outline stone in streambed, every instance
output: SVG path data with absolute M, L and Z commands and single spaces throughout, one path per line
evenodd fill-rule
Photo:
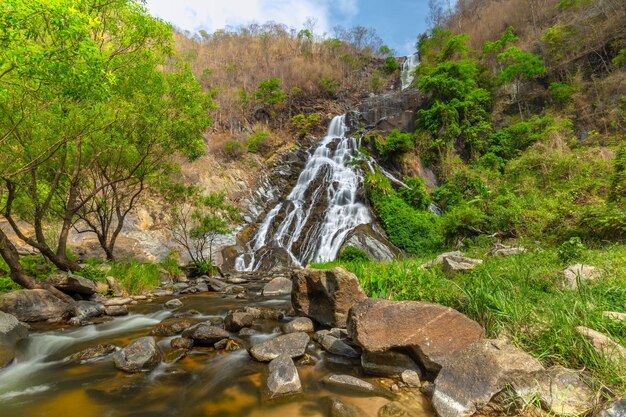
M 178 299 L 171 299 L 164 304 L 166 308 L 172 310 L 177 309 L 183 306 L 183 303 Z
M 249 306 L 244 308 L 244 312 L 251 314 L 255 319 L 274 320 L 280 320 L 285 316 L 283 311 L 265 307 L 251 307 Z
M 283 277 L 278 277 L 273 279 L 264 286 L 262 293 L 265 296 L 278 296 L 290 294 L 292 291 L 292 285 L 293 285 L 291 280 Z
M 303 317 L 299 317 L 283 325 L 282 328 L 283 332 L 287 334 L 289 333 L 302 332 L 309 333 L 314 331 L 314 326 L 313 322 L 309 318 Z
M 230 331 L 236 332 L 240 330 L 245 327 L 248 327 L 252 325 L 254 320 L 254 316 L 252 314 L 244 312 L 234 312 L 227 315 L 224 320 L 224 328 Z
M 0 295 L 0 311 L 13 315 L 20 321 L 25 322 L 54 321 L 60 321 L 66 319 L 70 312 L 68 304 L 56 297 L 48 291 L 43 289 L 34 289 L 32 290 L 20 290 Z
M 197 321 L 191 318 L 185 317 L 175 318 L 177 317 L 171 317 L 163 320 L 158 324 L 151 330 L 151 335 L 164 337 L 177 335 L 197 323 Z
M 129 314 L 128 308 L 124 305 L 119 305 L 121 306 L 109 306 L 105 307 L 105 314 L 112 317 L 119 316 L 124 316 Z
M 180 337 L 179 337 L 172 339 L 170 342 L 170 346 L 174 349 L 185 349 L 189 350 L 190 349 L 194 346 L 194 342 L 193 339 L 186 338 Z
M 335 397 L 328 398 L 329 412 L 330 417 L 361 417 L 367 415 L 364 411 L 357 407 L 347 403 L 340 399 Z
M 309 336 L 306 333 L 300 332 L 278 336 L 272 339 L 262 342 L 251 347 L 249 351 L 252 357 L 258 361 L 264 362 L 268 362 L 283 354 L 287 355 L 292 358 L 300 357 L 304 355 L 309 340 Z
M 182 334 L 183 337 L 193 339 L 195 346 L 213 346 L 217 342 L 230 336 L 229 332 L 219 327 L 214 326 L 205 323 L 201 323 L 184 331 Z
M 114 363 L 117 368 L 126 372 L 133 373 L 152 370 L 158 366 L 161 361 L 161 354 L 153 337 L 143 337 L 133 341 L 119 351 L 113 354 Z
M 19 341 L 28 337 L 29 329 L 14 316 L 0 311 L 0 346 L 12 346 Z
M 379 353 L 364 351 L 361 357 L 361 364 L 364 370 L 367 374 L 385 377 L 400 377 L 406 370 L 420 373 L 419 367 L 413 359 L 406 353 L 391 350 Z
M 272 397 L 300 393 L 302 390 L 301 383 L 297 369 L 291 357 L 287 354 L 281 354 L 269 363 L 269 376 L 267 382 L 267 387 Z
M 391 395 L 382 388 L 364 380 L 348 375 L 328 375 L 321 380 L 326 386 L 343 389 L 350 391 L 377 396 L 389 397 Z
M 329 334 L 321 337 L 320 343 L 324 349 L 328 352 L 333 354 L 350 358 L 358 358 L 361 356 L 360 353 L 340 339 Z
M 79 301 L 74 303 L 71 307 L 71 314 L 80 321 L 87 320 L 94 317 L 98 317 L 105 314 L 105 306 L 100 303 L 89 301 Z
M 71 355 L 64 360 L 67 362 L 79 362 L 91 360 L 101 358 L 106 356 L 110 354 L 116 350 L 116 346 L 111 344 L 99 344 L 99 345 L 91 347 Z

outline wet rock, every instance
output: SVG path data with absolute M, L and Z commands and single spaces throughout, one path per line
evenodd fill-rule
M 279 336 L 252 346 L 249 350 L 249 352 L 257 361 L 268 362 L 283 354 L 287 355 L 292 358 L 295 358 L 303 356 L 308 343 L 310 339 L 306 333 L 298 332 Z
M 414 370 L 406 370 L 401 373 L 401 378 L 404 383 L 409 387 L 414 388 L 420 388 L 422 384 L 420 378 L 419 373 Z
M 209 288 L 207 284 L 205 283 L 197 283 L 195 287 L 197 291 L 198 292 L 202 293 L 203 292 L 208 292 L 209 290 Z
M 301 383 L 297 369 L 291 357 L 287 354 L 281 354 L 269 363 L 269 376 L 267 382 L 267 387 L 272 397 L 298 393 L 302 391 Z
M 187 356 L 187 349 L 174 349 L 176 350 L 169 351 L 166 355 L 165 362 L 169 364 L 173 364 L 183 359 Z
M 364 300 L 368 297 L 361 288 L 355 275 L 340 267 L 329 270 L 306 269 L 296 270 L 292 273 L 293 289 L 291 300 L 297 315 L 308 317 L 324 325 L 332 327 L 345 327 L 349 309 L 358 301 Z
M 360 353 L 340 339 L 339 339 L 329 334 L 322 337 L 320 343 L 324 349 L 328 352 L 333 354 L 350 358 L 356 358 L 360 357 Z
M 204 278 L 210 290 L 216 292 L 222 292 L 229 284 L 217 278 L 213 277 L 206 277 Z
M 245 291 L 245 287 L 238 285 L 228 285 L 221 291 L 225 294 L 234 295 L 243 294 Z
M 610 311 L 606 311 L 602 313 L 603 317 L 604 317 L 619 321 L 626 321 L 626 313 L 614 312 Z
M 254 316 L 252 314 L 244 312 L 234 312 L 229 314 L 225 317 L 224 322 L 225 329 L 231 331 L 236 332 L 245 327 L 248 327 L 252 325 L 254 320 Z
M 170 346 L 174 349 L 190 349 L 194 346 L 194 342 L 193 339 L 186 338 L 180 337 L 179 337 L 172 339 L 170 342 Z
M 112 295 L 116 297 L 120 297 L 124 295 L 124 292 L 122 287 L 121 286 L 114 277 L 110 276 L 107 276 L 106 279 L 107 284 L 110 291 Z
M 510 246 L 504 245 L 500 243 L 495 243 L 487 254 L 489 256 L 508 256 L 526 253 L 528 250 L 523 247 L 519 246 Z
M 171 317 L 163 320 L 152 329 L 150 334 L 156 336 L 165 337 L 177 335 L 197 323 L 197 321 L 191 318 L 185 317 L 177 318 Z
M 468 346 L 446 358 L 442 368 L 434 382 L 433 400 L 433 406 L 439 417 L 469 417 L 479 410 L 491 400 L 494 395 L 510 385 L 514 386 L 518 393 L 528 392 L 534 384 L 534 377 L 537 372 L 543 371 L 542 365 L 528 354 L 502 341 L 496 340 L 482 340 Z
M 448 252 L 441 254 L 435 258 L 435 259 L 425 263 L 420 266 L 421 269 L 425 269 L 430 268 L 434 266 L 439 265 L 443 263 L 443 259 L 449 256 L 459 257 L 463 256 L 462 252 L 458 251 L 454 251 L 452 252 Z
M 164 304 L 167 309 L 171 309 L 172 310 L 177 309 L 183 306 L 183 303 L 178 299 L 171 299 Z
M 168 297 L 173 295 L 173 291 L 165 289 L 159 288 L 155 288 L 157 289 L 153 289 L 150 293 L 151 296 L 156 297 Z
M 322 382 L 329 387 L 334 387 L 356 392 L 379 396 L 388 397 L 388 393 L 383 388 L 358 378 L 348 375 L 328 375 L 322 379 Z
M 21 290 L 0 295 L 0 311 L 13 315 L 20 321 L 27 322 L 50 321 L 60 321 L 66 318 L 69 314 L 69 305 L 56 297 L 46 290 L 42 289 L 35 289 L 33 290 Z
M 416 372 L 420 372 L 419 366 L 415 362 L 408 354 L 391 350 L 377 353 L 364 351 L 361 357 L 361 363 L 364 370 L 367 374 L 386 377 L 399 377 L 407 370 Z
M 218 350 L 233 351 L 241 350 L 243 348 L 241 344 L 237 341 L 232 339 L 223 339 L 215 343 L 214 348 Z
M 577 332 L 578 332 L 591 343 L 596 351 L 610 360 L 616 363 L 620 363 L 622 361 L 626 361 L 626 349 L 606 335 L 589 328 L 581 326 L 576 327 Z
M 71 314 L 80 321 L 88 320 L 88 319 L 101 316 L 101 315 L 105 314 L 105 308 L 103 304 L 98 303 L 90 301 L 78 301 L 71 306 Z
M 134 301 L 132 298 L 128 297 L 116 297 L 114 298 L 110 298 L 103 302 L 103 303 L 105 307 L 114 306 L 118 306 L 130 304 Z
M 249 279 L 248 279 L 241 277 L 228 277 L 226 281 L 231 284 L 242 285 L 240 284 L 245 284 L 249 282 Z
M 563 276 L 565 280 L 562 286 L 567 289 L 577 289 L 579 282 L 584 283 L 596 280 L 604 274 L 604 271 L 598 268 L 591 266 L 580 264 L 576 264 L 568 267 L 562 271 Z
M 96 284 L 90 280 L 75 274 L 58 271 L 52 274 L 46 281 L 49 284 L 63 292 L 72 295 L 77 294 L 86 296 L 90 296 L 97 292 Z
M 574 416 L 583 415 L 594 407 L 595 392 L 588 387 L 580 378 L 580 372 L 575 371 L 558 366 L 551 368 L 542 376 L 537 378 L 539 387 L 539 396 L 541 403 L 544 408 L 557 415 L 564 416 Z
M 243 337 L 250 336 L 258 334 L 258 331 L 255 330 L 250 328 L 243 328 L 239 331 L 238 335 Z
M 369 259 L 381 261 L 389 261 L 400 255 L 401 251 L 388 241 L 386 237 L 370 224 L 363 224 L 358 226 L 346 235 L 345 241 L 340 249 L 340 254 L 346 247 L 353 247 L 358 249 L 367 254 Z
M 332 397 L 328 399 L 329 407 L 329 412 L 330 417 L 361 417 L 367 415 L 364 411 L 357 407 L 347 403 L 336 397 Z
M 14 316 L 0 311 L 0 346 L 12 346 L 21 340 L 27 338 L 29 332 L 27 327 Z
M 282 277 L 278 277 L 273 279 L 264 286 L 262 293 L 265 296 L 278 296 L 290 294 L 292 290 L 292 280 Z
M 406 389 L 398 391 L 397 395 L 397 399 L 383 406 L 378 412 L 378 417 L 420 417 L 433 415 L 433 413 L 427 398 L 417 390 L 413 389 Z
M 244 308 L 244 312 L 251 314 L 255 319 L 274 320 L 280 320 L 285 316 L 283 311 L 270 308 L 262 307 L 248 307 L 250 306 Z
M 230 336 L 229 332 L 221 328 L 206 323 L 202 323 L 184 331 L 182 335 L 183 337 L 193 339 L 195 346 L 213 346 L 217 342 Z
M 152 370 L 158 366 L 161 360 L 161 354 L 153 337 L 142 337 L 131 342 L 127 346 L 113 354 L 113 359 L 116 367 L 121 370 L 131 373 L 146 371 Z
M 0 370 L 1 370 L 6 367 L 7 367 L 13 363 L 15 359 L 15 355 L 13 349 L 9 349 L 5 347 L 1 346 L 0 347 Z
M 310 354 L 305 352 L 305 354 L 300 358 L 296 361 L 297 366 L 302 366 L 315 365 L 319 360 L 320 359 Z
M 111 344 L 101 344 L 89 348 L 71 355 L 64 360 L 70 362 L 79 362 L 91 360 L 101 358 L 106 356 L 110 354 L 116 350 L 116 346 Z
M 620 399 L 622 400 L 615 401 L 606 406 L 598 413 L 597 417 L 622 417 L 626 416 L 626 399 Z
M 416 301 L 406 301 L 400 302 L 378 299 L 368 299 L 358 303 L 351 309 L 348 321 L 348 332 L 352 340 L 365 350 L 371 352 L 384 352 L 394 348 L 410 348 L 428 372 L 438 372 L 442 358 L 463 348 L 483 337 L 484 331 L 479 324 L 453 309 L 435 304 Z
M 449 273 L 454 273 L 463 272 L 471 270 L 475 268 L 479 265 L 483 263 L 483 261 L 479 259 L 475 259 L 459 256 L 447 256 L 443 258 L 443 268 L 444 272 Z
M 283 325 L 282 328 L 283 332 L 287 334 L 289 333 L 302 332 L 309 333 L 314 331 L 314 325 L 312 321 L 308 318 L 304 317 L 299 317 Z
M 128 315 L 129 313 L 128 308 L 124 305 L 120 305 L 122 306 L 111 306 L 105 307 L 105 314 L 111 317 Z
M 190 286 L 190 285 L 184 282 L 180 282 L 180 283 L 173 284 L 172 288 L 173 287 L 175 291 L 181 292 L 187 290 Z

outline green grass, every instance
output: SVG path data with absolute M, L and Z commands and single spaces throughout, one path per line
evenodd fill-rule
M 507 257 L 484 257 L 487 247 L 479 247 L 468 250 L 468 255 L 485 259 L 485 263 L 469 273 L 447 276 L 439 266 L 426 270 L 418 268 L 429 258 L 412 258 L 383 263 L 355 261 L 311 265 L 320 268 L 328 268 L 340 264 L 358 276 L 365 291 L 371 296 L 402 300 L 418 300 L 438 303 L 458 309 L 484 326 L 488 337 L 507 337 L 516 345 L 538 358 L 547 366 L 559 364 L 570 368 L 587 369 L 598 386 L 604 384 L 626 393 L 626 364 L 612 364 L 595 353 L 592 347 L 575 330 L 576 326 L 586 326 L 611 336 L 616 341 L 626 346 L 626 324 L 602 317 L 602 312 L 607 310 L 626 312 L 626 245 L 613 245 L 601 249 L 585 250 L 580 261 L 604 269 L 607 273 L 595 283 L 581 285 L 578 290 L 560 290 L 562 264 L 555 249 L 534 248 L 525 254 Z

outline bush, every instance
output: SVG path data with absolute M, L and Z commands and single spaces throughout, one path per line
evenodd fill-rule
M 287 99 L 287 94 L 280 88 L 281 78 L 272 78 L 267 80 L 260 82 L 257 89 L 254 93 L 255 98 L 260 101 L 264 103 L 271 104 L 281 104 Z
M 376 148 L 382 159 L 389 162 L 394 160 L 398 157 L 414 148 L 415 140 L 414 134 L 410 133 L 401 133 L 398 129 L 394 129 L 385 139 L 384 141 L 376 140 Z
M 239 141 L 235 140 L 229 140 L 224 143 L 223 148 L 224 152 L 226 156 L 232 159 L 239 157 L 243 154 L 244 147 Z
M 345 262 L 365 261 L 369 261 L 368 255 L 362 250 L 352 246 L 348 246 L 342 250 L 338 259 L 339 260 Z
M 323 93 L 328 96 L 332 98 L 336 98 L 339 90 L 340 85 L 339 81 L 333 78 L 321 77 L 320 82 L 319 80 L 319 85 Z
M 566 83 L 554 82 L 549 85 L 549 91 L 554 99 L 557 103 L 564 104 L 570 102 L 574 93 L 577 91 L 576 87 Z
M 143 291 L 153 289 L 160 285 L 160 273 L 158 264 L 145 264 L 134 261 L 124 263 L 115 263 L 111 264 L 111 269 L 108 274 L 114 277 L 126 291 L 132 294 L 137 294 Z
M 401 188 L 398 193 L 403 200 L 414 208 L 420 210 L 427 210 L 431 202 L 430 194 L 429 196 L 423 177 L 418 176 L 404 178 L 404 183 L 411 188 Z
M 562 263 L 566 264 L 574 260 L 578 260 L 582 257 L 585 247 L 582 243 L 580 237 L 572 237 L 567 241 L 562 243 L 557 249 L 557 254 Z
M 246 141 L 246 147 L 248 152 L 255 153 L 260 152 L 266 147 L 265 140 L 270 134 L 266 131 L 260 131 L 249 137 Z
M 292 126 L 296 131 L 299 139 L 302 139 L 308 135 L 311 129 L 315 128 L 319 122 L 319 118 L 318 114 L 314 113 L 310 114 L 307 116 L 301 113 L 300 114 L 293 116 L 290 121 Z
M 389 75 L 393 73 L 398 69 L 398 65 L 396 59 L 393 57 L 387 57 L 385 61 L 384 68 L 384 72 L 388 75 Z

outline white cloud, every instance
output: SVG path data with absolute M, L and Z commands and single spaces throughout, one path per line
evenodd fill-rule
M 182 29 L 192 31 L 204 29 L 210 32 L 230 26 L 236 26 L 253 22 L 262 23 L 273 21 L 284 24 L 297 29 L 303 27 L 304 22 L 309 18 L 315 19 L 317 23 L 316 32 L 326 32 L 330 30 L 331 21 L 337 17 L 348 20 L 356 15 L 358 11 L 358 0 L 176 0 L 147 0 L 146 4 L 150 13 L 167 21 Z M 338 16 L 330 15 L 337 12 Z

